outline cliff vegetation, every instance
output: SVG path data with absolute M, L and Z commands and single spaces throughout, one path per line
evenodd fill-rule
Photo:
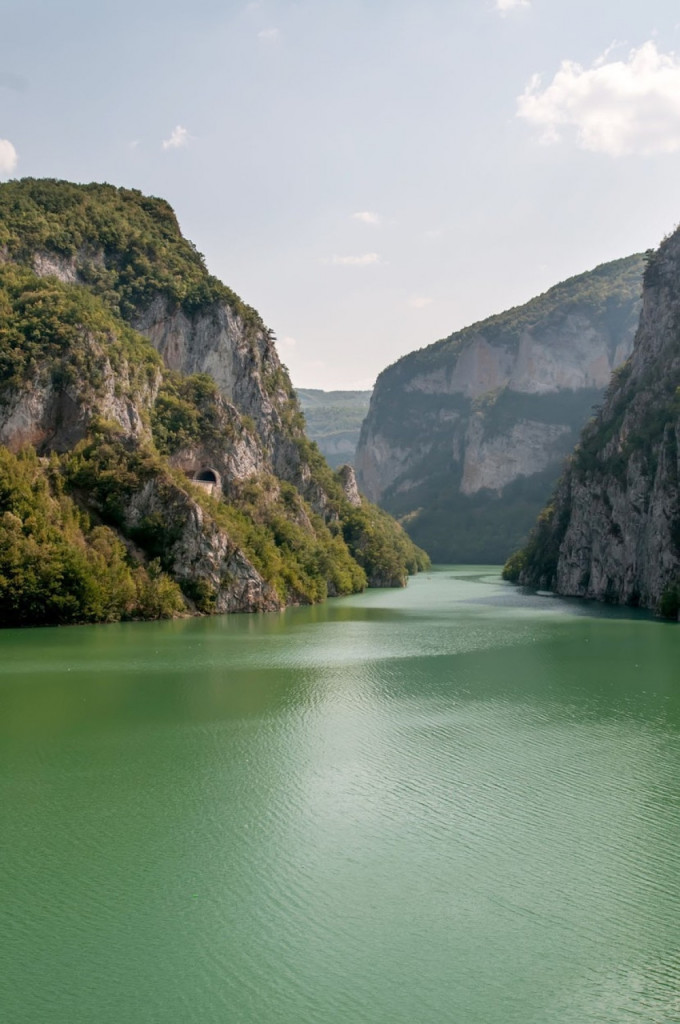
M 304 435 L 303 418 L 269 332 L 255 312 L 206 271 L 201 256 L 181 235 L 171 208 L 163 201 L 112 186 L 28 180 L 0 185 L 0 515 L 3 519 L 0 562 L 0 624 L 11 625 L 101 621 L 169 616 L 180 613 L 269 610 L 360 590 L 367 585 L 400 585 L 426 561 L 393 520 L 357 497 L 345 478 L 335 474 Z

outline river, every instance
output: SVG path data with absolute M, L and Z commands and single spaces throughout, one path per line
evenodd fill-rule
M 446 567 L 413 579 L 406 590 L 378 591 L 273 615 L 0 632 L 0 1021 L 15 1024 L 659 1024 L 680 1020 L 680 627 L 631 613 L 522 593 L 485 568 Z

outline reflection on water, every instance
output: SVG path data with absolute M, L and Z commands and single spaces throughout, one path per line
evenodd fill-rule
M 583 1024 L 680 1020 L 680 690 L 677 671 L 680 631 L 649 618 L 523 593 L 483 566 L 426 573 L 403 590 L 376 592 L 274 615 L 2 633 L 0 639 L 0 935 L 0 1015 L 13 1024 L 230 1023 L 425 1024 Z

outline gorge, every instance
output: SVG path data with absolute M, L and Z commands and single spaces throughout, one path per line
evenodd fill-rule
M 440 562 L 503 562 L 529 531 L 595 403 L 600 401 L 613 369 L 622 364 L 630 353 L 639 312 L 643 259 L 639 255 L 609 263 L 559 284 L 528 303 L 471 326 L 400 359 L 379 375 L 357 449 L 356 466 L 359 488 L 402 521 L 410 536 Z

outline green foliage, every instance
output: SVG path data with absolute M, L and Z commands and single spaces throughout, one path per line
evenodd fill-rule
M 507 559 L 502 571 L 502 578 L 507 581 L 514 582 L 518 582 L 521 575 L 527 567 L 527 557 L 524 550 L 518 550 Z
M 555 581 L 560 547 L 565 536 L 571 516 L 570 483 L 569 470 L 558 484 L 552 502 L 541 511 L 524 547 L 517 551 L 508 558 L 503 570 L 503 578 L 513 581 L 521 580 L 526 583 L 551 589 Z
M 63 491 L 55 464 L 45 465 L 29 447 L 16 456 L 0 447 L 0 623 L 4 626 L 38 625 L 83 622 L 117 621 L 123 618 L 168 618 L 185 607 L 179 589 L 165 574 L 133 566 L 122 543 L 109 528 L 92 525 L 90 519 Z
M 159 451 L 166 455 L 172 455 L 182 450 L 196 446 L 225 450 L 232 444 L 236 434 L 235 426 L 225 407 L 213 378 L 203 373 L 185 377 L 167 370 L 152 413 L 152 428 L 155 444 Z
M 366 587 L 366 577 L 339 535 L 332 532 L 319 516 L 315 515 L 293 486 L 268 475 L 243 483 L 228 505 L 201 495 L 200 499 L 243 551 L 262 576 L 274 587 L 282 601 L 290 603 L 314 603 L 325 600 L 326 596 L 354 593 Z
M 634 391 L 631 395 L 629 363 L 624 365 L 610 387 L 611 402 L 585 427 L 574 454 L 573 471 L 576 477 L 583 480 L 593 473 L 608 473 L 623 481 L 629 461 L 636 455 L 651 476 L 656 470 L 658 457 L 666 431 L 680 419 L 680 388 L 666 375 L 664 367 L 653 367 L 644 378 L 635 382 Z M 624 435 L 622 428 L 635 393 L 647 391 L 654 396 L 636 410 L 636 415 L 628 418 L 627 428 Z M 617 439 L 617 445 L 609 447 L 613 439 Z
M 428 555 L 414 544 L 399 525 L 385 512 L 374 505 L 365 503 L 359 508 L 349 506 L 343 510 L 342 521 L 343 536 L 352 555 L 363 568 L 370 583 L 375 586 L 405 586 L 407 575 L 426 569 L 430 564 Z
M 103 363 L 108 360 L 114 373 L 126 375 L 131 393 L 155 379 L 160 370 L 160 358 L 147 341 L 116 318 L 93 296 L 83 289 L 63 284 L 54 278 L 40 278 L 26 268 L 11 264 L 0 264 L 0 390 L 15 389 L 30 380 L 38 379 L 46 382 L 51 377 L 58 377 L 61 384 L 77 384 L 79 388 L 89 387 L 96 395 L 104 386 Z
M 125 319 L 130 319 L 160 293 L 188 313 L 219 300 L 225 300 L 251 329 L 264 329 L 259 315 L 223 284 L 207 273 L 203 258 L 191 243 L 182 237 L 174 212 L 165 200 L 145 196 L 139 191 L 98 184 L 79 185 L 64 181 L 28 178 L 0 185 L 0 250 L 4 248 L 12 260 L 30 264 L 35 254 L 45 252 L 68 258 L 77 256 L 83 282 Z
M 167 472 L 165 463 L 153 449 L 143 446 L 124 436 L 116 424 L 95 420 L 91 425 L 90 435 L 64 456 L 63 465 L 65 479 L 71 488 L 87 496 L 87 500 L 111 525 L 122 527 L 126 518 L 126 513 L 133 495 L 142 489 L 145 483 Z

